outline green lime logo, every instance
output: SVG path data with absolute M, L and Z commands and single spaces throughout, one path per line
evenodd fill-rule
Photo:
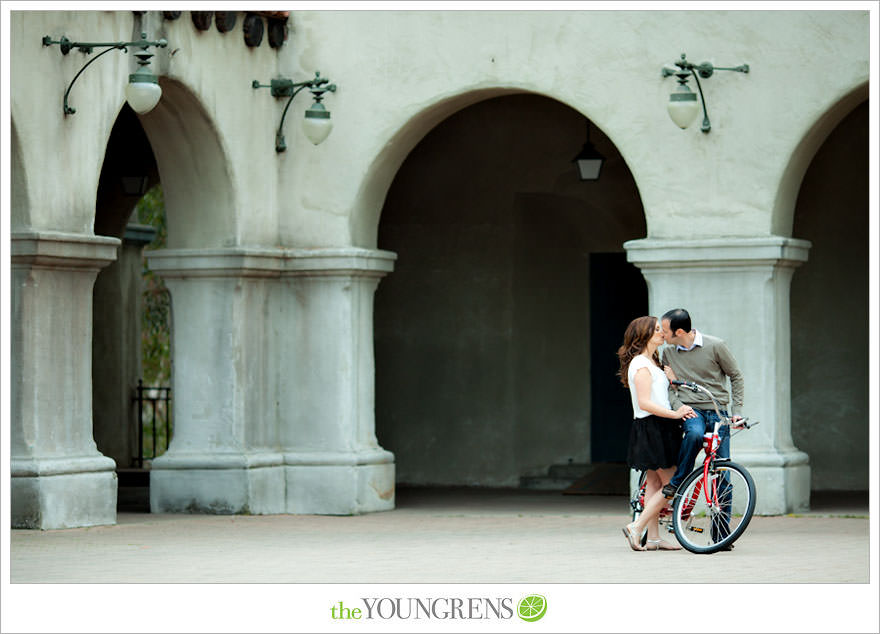
M 518 615 L 523 621 L 530 622 L 534 622 L 539 620 L 545 615 L 547 608 L 547 602 L 544 596 L 538 595 L 530 595 L 523 598 L 518 605 Z

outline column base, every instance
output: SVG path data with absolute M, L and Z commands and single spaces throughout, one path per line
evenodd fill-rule
M 737 450 L 733 456 L 734 461 L 747 468 L 755 481 L 756 489 L 756 505 L 755 514 L 760 515 L 778 515 L 809 511 L 811 471 L 808 454 L 796 450 L 786 453 Z
M 311 453 L 306 452 L 285 454 L 285 470 L 287 497 L 286 512 L 294 514 L 347 515 L 393 510 L 395 502 L 395 469 L 392 453 L 382 450 L 357 454 Z
M 382 449 L 358 454 L 317 453 L 261 454 L 217 454 L 165 455 L 154 460 L 150 474 L 150 505 L 152 513 L 259 514 L 285 514 L 355 515 L 364 513 L 394 510 L 395 472 L 392 454 Z
M 11 528 L 38 529 L 46 530 L 116 524 L 117 479 L 114 460 L 103 456 L 81 458 L 47 459 L 11 459 Z
M 285 513 L 284 470 L 281 461 L 281 454 L 225 454 L 165 455 L 158 458 L 153 462 L 150 474 L 150 505 L 152 513 L 248 514 L 259 515 Z

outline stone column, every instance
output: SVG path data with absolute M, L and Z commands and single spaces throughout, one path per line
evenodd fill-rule
M 234 248 L 207 250 L 157 250 L 148 256 L 152 270 L 163 277 L 171 295 L 172 321 L 172 374 L 173 434 L 168 451 L 153 461 L 150 476 L 150 501 L 152 512 L 250 513 L 258 515 L 285 512 L 283 455 L 278 451 L 277 426 L 277 372 L 272 361 L 284 328 L 272 297 L 284 260 L 282 251 Z
M 374 398 L 373 299 L 379 280 L 393 269 L 394 253 L 353 248 L 290 251 L 285 271 L 287 329 L 282 362 L 285 388 L 281 393 L 281 433 L 287 484 L 287 513 L 352 514 L 393 509 L 394 505 L 395 472 L 392 454 L 379 447 L 375 434 Z
M 114 461 L 98 452 L 92 432 L 92 290 L 98 271 L 115 259 L 119 239 L 47 232 L 14 233 L 11 237 L 12 318 L 11 323 L 11 518 L 13 527 L 51 529 L 116 523 L 117 480 Z
M 132 398 L 141 374 L 141 323 L 143 307 L 143 248 L 155 238 L 156 229 L 141 225 L 127 225 L 117 260 L 98 275 L 93 292 L 93 428 L 94 438 L 101 451 L 113 458 L 121 469 L 132 467 L 138 451 L 138 432 L 136 408 Z
M 790 342 L 789 292 L 793 270 L 806 260 L 810 242 L 770 235 L 769 237 L 690 240 L 643 239 L 625 242 L 629 261 L 640 268 L 648 284 L 650 311 L 658 317 L 671 308 L 684 307 L 690 312 L 695 328 L 726 340 L 744 375 L 745 383 L 744 415 L 761 424 L 733 437 L 731 451 L 733 460 L 748 468 L 755 480 L 757 488 L 757 514 L 781 514 L 808 509 L 810 493 L 810 469 L 808 456 L 794 446 L 791 435 Z

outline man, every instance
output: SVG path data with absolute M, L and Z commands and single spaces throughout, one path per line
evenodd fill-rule
M 726 408 L 730 400 L 726 383 L 729 378 L 733 403 L 731 409 L 732 421 L 739 420 L 743 403 L 744 381 L 736 361 L 723 340 L 692 329 L 690 314 L 684 309 L 672 309 L 661 317 L 661 326 L 665 341 L 670 345 L 663 351 L 662 364 L 669 379 L 691 381 L 706 387 L 720 405 L 721 415 L 728 416 Z M 665 497 L 672 498 L 684 479 L 693 468 L 696 457 L 702 447 L 703 433 L 712 431 L 717 418 L 713 404 L 705 394 L 670 385 L 670 400 L 673 409 L 686 405 L 692 406 L 696 416 L 683 420 L 684 435 L 679 455 L 677 470 L 669 482 L 662 490 Z M 727 425 L 720 427 L 719 435 L 721 443 L 717 454 L 719 458 L 730 459 L 730 431 Z

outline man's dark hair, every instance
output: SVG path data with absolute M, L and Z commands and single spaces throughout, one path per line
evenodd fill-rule
M 661 321 L 668 320 L 670 329 L 674 334 L 679 328 L 687 332 L 692 331 L 691 318 L 688 312 L 682 308 L 678 309 L 673 309 L 668 311 L 662 316 Z

